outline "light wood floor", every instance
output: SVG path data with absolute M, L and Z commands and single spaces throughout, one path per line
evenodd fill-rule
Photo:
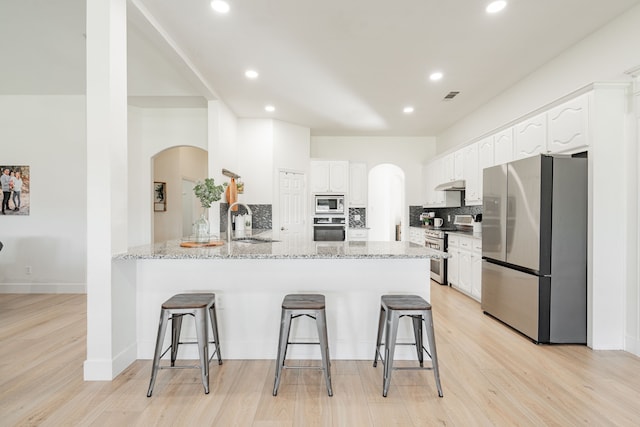
M 536 345 L 494 320 L 482 314 L 478 303 L 452 289 L 432 283 L 432 300 L 444 398 L 438 398 L 432 371 L 394 371 L 388 398 L 381 396 L 382 368 L 372 368 L 371 361 L 333 361 L 333 397 L 327 396 L 321 370 L 286 370 L 277 398 L 272 396 L 274 360 L 248 361 L 226 360 L 222 366 L 211 364 L 211 394 L 204 395 L 197 370 L 160 371 L 152 399 L 146 397 L 151 361 L 137 361 L 112 382 L 84 382 L 82 365 L 86 355 L 86 304 L 84 295 L 0 295 L 0 426 L 192 426 L 314 426 L 419 426 L 443 425 L 456 426 L 528 426 L 557 425 L 640 426 L 640 358 L 621 351 L 592 351 L 584 346 Z

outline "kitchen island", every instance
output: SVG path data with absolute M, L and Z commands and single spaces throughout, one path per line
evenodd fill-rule
M 369 359 L 373 357 L 381 295 L 389 293 L 417 294 L 429 301 L 429 258 L 447 255 L 409 242 L 315 242 L 304 239 L 284 239 L 284 241 L 251 243 L 236 241 L 215 247 L 199 248 L 181 248 L 179 240 L 130 249 L 127 253 L 113 257 L 113 272 L 135 286 L 135 311 L 137 359 L 152 359 L 161 303 L 175 294 L 185 292 L 215 292 L 222 353 L 225 359 L 276 359 L 282 298 L 289 293 L 321 293 L 325 295 L 330 352 L 332 359 Z M 302 318 L 292 325 L 291 340 L 317 342 L 317 334 L 314 321 Z M 317 346 L 292 346 L 287 355 L 292 358 L 320 358 Z M 415 352 L 408 347 L 399 347 L 397 358 L 414 358 Z M 186 346 L 180 357 L 197 358 L 195 346 Z M 192 322 L 184 322 L 183 333 L 188 337 L 195 335 Z M 411 338 L 410 321 L 397 334 L 402 338 Z

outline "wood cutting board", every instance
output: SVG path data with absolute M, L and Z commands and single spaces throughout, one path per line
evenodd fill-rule
M 182 247 L 189 248 L 195 248 L 208 247 L 219 246 L 224 244 L 224 241 L 218 240 L 216 241 L 211 241 L 206 243 L 188 242 L 184 242 L 180 243 L 181 248 Z

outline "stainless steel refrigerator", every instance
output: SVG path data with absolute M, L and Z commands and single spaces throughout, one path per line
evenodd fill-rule
M 579 157 L 556 157 L 541 155 L 485 169 L 483 173 L 482 272 L 482 310 L 537 342 L 544 343 L 586 343 L 587 313 L 587 159 Z

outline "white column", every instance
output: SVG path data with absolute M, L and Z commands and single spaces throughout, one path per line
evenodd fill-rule
M 630 234 L 631 230 L 630 205 L 637 203 L 637 191 L 633 172 L 629 160 L 635 153 L 634 141 L 629 137 L 626 122 L 629 111 L 628 84 L 595 84 L 590 114 L 589 185 L 590 189 L 589 212 L 590 247 L 588 273 L 588 329 L 587 344 L 595 350 L 619 350 L 624 348 L 625 326 L 625 290 L 630 279 L 628 271 Z
M 86 2 L 87 26 L 87 63 L 86 67 L 87 83 L 87 296 L 87 359 L 84 365 L 84 380 L 112 380 L 128 362 L 122 362 L 123 354 L 126 360 L 126 348 L 131 346 L 131 334 L 122 328 L 123 319 L 131 319 L 131 313 L 120 312 L 116 300 L 125 296 L 118 286 L 112 286 L 112 254 L 125 251 L 127 246 L 126 219 L 127 183 L 127 131 L 126 0 L 91 0 Z M 132 323 L 127 330 L 133 330 L 133 346 L 135 350 L 135 329 Z

